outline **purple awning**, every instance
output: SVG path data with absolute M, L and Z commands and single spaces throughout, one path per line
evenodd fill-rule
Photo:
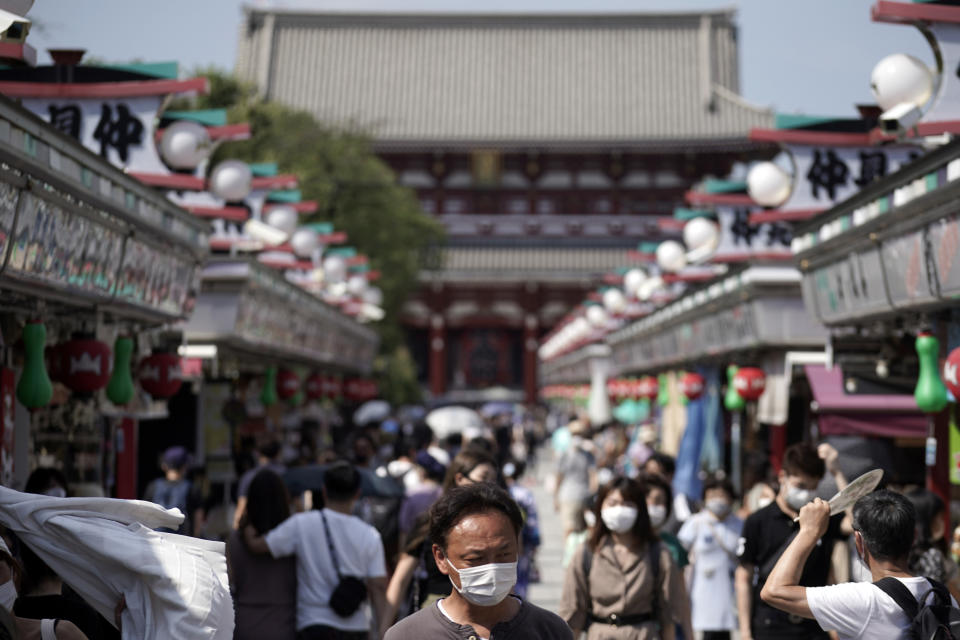
M 842 372 L 838 367 L 828 369 L 821 365 L 806 365 L 804 369 L 817 405 L 818 424 L 821 435 L 863 435 L 881 437 L 922 437 L 926 435 L 927 418 L 917 407 L 913 396 L 896 394 L 870 394 L 854 395 L 845 393 Z

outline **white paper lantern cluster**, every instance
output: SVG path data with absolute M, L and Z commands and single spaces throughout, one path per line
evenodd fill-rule
M 179 120 L 165 128 L 159 146 L 160 153 L 166 164 L 175 169 L 195 169 L 208 158 L 212 150 L 211 138 L 207 129 L 198 123 L 186 120 Z
M 675 273 L 680 271 L 685 268 L 687 264 L 686 251 L 684 246 L 679 242 L 672 240 L 666 240 L 658 245 L 656 252 L 656 260 L 658 265 L 662 270 Z
M 772 162 L 767 161 L 758 163 L 751 168 L 747 177 L 747 187 L 748 193 L 753 200 L 764 207 L 778 207 L 787 201 L 791 194 L 792 188 L 792 178 L 781 168 Z
M 212 172 L 209 180 L 210 190 L 216 196 L 228 202 L 240 202 L 250 194 L 252 186 L 252 173 L 250 168 L 246 163 L 236 160 L 227 160 L 217 165 Z
M 696 217 L 686 223 L 683 230 L 683 239 L 687 249 L 687 262 L 698 263 L 708 260 L 716 251 L 719 245 L 721 237 L 721 232 L 717 223 L 707 217 Z
M 311 228 L 306 227 L 302 227 L 293 232 L 290 241 L 291 246 L 295 254 L 301 258 L 308 259 L 314 256 L 315 252 L 322 250 L 319 234 Z
M 625 311 L 627 304 L 626 298 L 620 289 L 613 287 L 604 291 L 602 298 L 603 306 L 609 314 L 617 315 L 621 314 Z
M 591 326 L 597 329 L 601 329 L 606 327 L 610 320 L 609 315 L 603 307 L 598 305 L 587 307 L 586 316 L 587 320 Z
M 907 54 L 897 53 L 888 56 L 879 61 L 873 69 L 870 78 L 871 88 L 879 106 L 885 111 L 905 102 L 920 108 L 930 99 L 934 85 L 934 79 L 930 69 L 920 60 Z
M 629 298 L 637 298 L 639 289 L 647 279 L 647 273 L 637 267 L 626 272 L 623 282 L 624 286 L 624 291 Z

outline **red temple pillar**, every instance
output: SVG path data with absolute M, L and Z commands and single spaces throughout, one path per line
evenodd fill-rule
M 447 353 L 446 330 L 443 316 L 439 314 L 433 314 L 430 321 L 429 340 L 430 355 L 429 360 L 429 380 L 431 394 L 435 397 L 442 395 L 446 389 L 446 367 Z
M 529 405 L 536 403 L 538 388 L 538 320 L 535 314 L 527 314 L 525 318 L 523 339 L 524 349 L 523 384 L 525 399 L 525 403 Z

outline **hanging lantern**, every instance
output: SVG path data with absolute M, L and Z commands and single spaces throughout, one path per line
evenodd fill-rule
M 282 231 L 289 236 L 293 234 L 297 229 L 299 218 L 297 211 L 293 207 L 287 206 L 280 206 L 270 210 L 266 215 L 266 223 L 272 227 Z
M 209 179 L 210 192 L 228 202 L 240 202 L 250 194 L 252 186 L 252 173 L 249 165 L 241 161 L 235 160 L 227 160 L 218 164 L 214 169 Z
M 16 396 L 20 403 L 29 409 L 35 409 L 47 405 L 52 399 L 53 390 L 51 382 L 47 373 L 44 358 L 44 350 L 46 338 L 46 331 L 44 323 L 33 322 L 24 326 L 22 334 L 25 356 L 24 365 L 16 389 Z
M 301 258 L 307 259 L 312 257 L 315 251 L 322 248 L 319 236 L 313 229 L 306 227 L 302 227 L 294 231 L 290 241 L 291 247 L 296 255 Z
M 106 390 L 107 397 L 114 405 L 123 406 L 130 402 L 134 395 L 134 385 L 131 370 L 131 361 L 134 345 L 133 337 L 125 336 L 116 338 L 114 346 L 114 356 L 113 371 Z
M 361 298 L 367 287 L 367 280 L 365 276 L 361 275 L 352 275 L 347 282 L 347 290 L 350 295 L 357 298 Z
M 776 207 L 782 205 L 790 196 L 792 188 L 792 178 L 781 168 L 772 162 L 767 161 L 758 163 L 751 168 L 747 177 L 747 187 L 748 193 L 753 200 L 764 207 Z
M 929 414 L 937 413 L 943 410 L 947 404 L 947 390 L 940 378 L 938 368 L 939 340 L 929 333 L 921 333 L 916 337 L 915 346 L 919 361 L 919 373 L 914 395 L 917 406 L 922 411 Z
M 283 400 L 288 400 L 294 397 L 300 391 L 300 379 L 294 371 L 286 368 L 282 368 L 277 372 L 276 379 L 276 388 L 277 396 Z
M 305 389 L 308 400 L 319 400 L 323 398 L 324 386 L 323 384 L 324 378 L 321 374 L 314 372 L 305 380 Z
M 208 157 L 212 149 L 211 140 L 209 133 L 206 128 L 196 122 L 185 120 L 179 120 L 164 129 L 160 142 L 159 148 L 160 154 L 167 165 L 175 169 L 195 169 Z
M 739 368 L 735 365 L 729 365 L 727 368 L 727 389 L 724 398 L 724 406 L 727 411 L 734 412 L 743 410 L 747 404 L 737 391 L 734 381 Z
M 658 245 L 655 253 L 657 263 L 663 271 L 672 272 L 678 272 L 684 269 L 687 265 L 686 252 L 685 247 L 677 241 L 671 240 L 667 240 L 662 242 Z
M 680 389 L 683 394 L 688 400 L 693 401 L 699 398 L 702 394 L 705 388 L 705 380 L 700 374 L 693 372 L 687 372 L 681 378 L 679 383 Z
M 659 383 L 656 377 L 648 376 L 644 376 L 639 379 L 636 394 L 638 397 L 652 401 L 657 398 L 659 391 Z
M 76 334 L 74 338 L 60 346 L 61 367 L 63 384 L 73 391 L 79 393 L 92 393 L 105 387 L 110 379 L 112 360 L 109 346 L 90 335 Z
M 942 374 L 942 378 L 944 383 L 956 401 L 960 401 L 960 380 L 958 380 L 958 367 L 960 367 L 960 346 L 950 353 L 944 363 Z
M 327 283 L 338 283 L 342 282 L 346 279 L 347 269 L 347 264 L 343 257 L 336 255 L 332 255 L 324 259 L 322 265 L 324 273 L 324 278 Z
M 602 306 L 592 305 L 586 309 L 586 320 L 593 328 L 600 329 L 605 327 L 609 321 L 609 316 Z
M 139 367 L 138 378 L 141 387 L 154 398 L 169 398 L 173 396 L 179 391 L 183 381 L 180 357 L 174 354 L 165 352 L 156 352 L 142 360 Z
M 711 257 L 718 248 L 721 237 L 721 232 L 717 223 L 707 217 L 696 217 L 686 223 L 683 230 L 684 243 L 688 250 L 687 259 L 692 262 L 700 263 Z
M 603 307 L 611 314 L 616 315 L 622 314 L 625 311 L 627 302 L 626 298 L 621 290 L 615 287 L 611 287 L 605 291 L 602 296 Z
M 932 94 L 934 86 L 934 79 L 930 69 L 920 60 L 907 54 L 897 53 L 888 56 L 879 61 L 872 70 L 870 80 L 871 88 L 880 108 L 886 111 L 905 103 L 920 107 L 924 105 Z
M 765 372 L 761 369 L 754 367 L 746 367 L 738 370 L 735 375 L 733 381 L 733 385 L 740 397 L 749 402 L 758 400 L 765 390 L 766 379 Z
M 639 290 L 647 278 L 646 274 L 642 269 L 634 268 L 625 273 L 623 283 L 624 291 L 628 297 L 638 298 Z
M 277 403 L 277 368 L 272 366 L 267 368 L 261 393 L 261 402 L 266 408 Z

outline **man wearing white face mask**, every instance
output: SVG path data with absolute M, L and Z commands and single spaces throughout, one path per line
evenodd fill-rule
M 432 550 L 438 569 L 448 576 L 453 586 L 450 596 L 402 620 L 387 631 L 384 640 L 485 639 L 507 640 L 511 638 L 573 640 L 571 629 L 557 616 L 509 594 L 516 581 L 516 570 L 523 519 L 519 508 L 506 492 L 492 483 L 479 483 L 451 489 L 430 510 L 430 539 L 434 542 Z
M 745 522 L 738 547 L 739 565 L 736 570 L 735 581 L 741 638 L 759 640 L 826 639 L 827 635 L 814 621 L 776 609 L 761 600 L 760 593 L 776 562 L 800 529 L 794 521 L 800 509 L 816 497 L 815 491 L 828 468 L 833 475 L 839 488 L 846 486 L 846 481 L 836 464 L 837 452 L 830 445 L 821 445 L 819 450 L 807 443 L 799 443 L 787 448 L 779 475 L 780 490 L 774 502 L 750 515 Z M 844 534 L 842 524 L 844 516 L 840 514 L 832 518 L 804 565 L 800 584 L 806 587 L 820 587 L 827 585 L 833 546 Z

